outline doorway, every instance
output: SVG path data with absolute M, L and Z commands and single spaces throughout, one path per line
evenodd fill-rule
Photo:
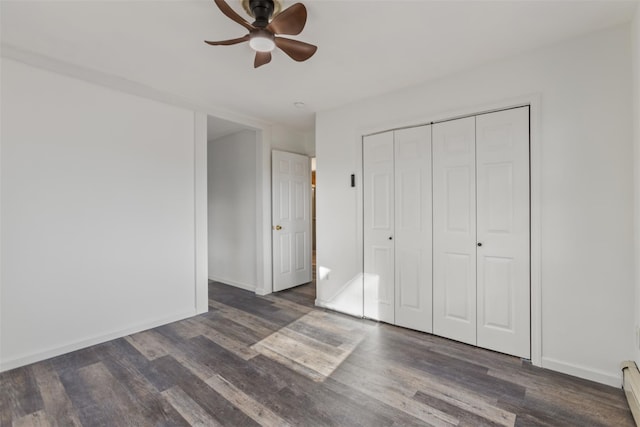
M 208 253 L 208 279 L 252 291 L 256 291 L 257 275 L 257 213 L 256 202 L 258 189 L 256 172 L 258 132 L 254 129 L 244 125 L 208 116 L 207 121 L 207 203 Z

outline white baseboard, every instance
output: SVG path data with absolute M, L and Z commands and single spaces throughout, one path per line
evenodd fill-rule
M 177 313 L 171 316 L 143 323 L 127 328 L 61 345 L 56 347 L 0 361 L 0 372 L 7 371 L 16 368 L 48 359 L 88 347 L 106 342 L 167 324 L 198 315 L 194 309 L 189 311 Z
M 351 312 L 343 308 L 345 307 L 337 307 L 330 302 L 316 298 L 314 302 L 315 306 L 327 309 L 338 312 L 344 314 L 359 318 L 363 318 L 362 313 L 358 312 Z
M 218 282 L 239 288 L 250 291 L 255 292 L 256 292 L 256 286 L 251 284 L 244 283 L 233 280 L 228 279 L 215 276 L 208 276 L 209 280 L 215 281 Z
M 606 372 L 591 368 L 542 356 L 542 367 L 548 369 L 585 379 L 600 383 L 618 388 L 620 388 L 622 384 L 622 372 Z
M 255 291 L 256 295 L 263 296 L 268 295 L 272 293 L 270 290 L 267 290 L 263 288 L 256 288 Z

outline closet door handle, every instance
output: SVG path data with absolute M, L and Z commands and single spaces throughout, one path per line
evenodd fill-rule
M 389 235 L 388 240 L 393 240 L 393 238 L 394 237 L 390 236 Z
M 480 243 L 479 241 L 477 244 L 478 247 L 481 247 L 482 245 L 481 241 Z

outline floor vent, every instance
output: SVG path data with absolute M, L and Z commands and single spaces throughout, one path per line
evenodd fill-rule
M 629 406 L 633 415 L 636 425 L 640 425 L 640 372 L 635 362 L 631 361 L 626 361 L 621 364 L 623 375 L 623 386 Z

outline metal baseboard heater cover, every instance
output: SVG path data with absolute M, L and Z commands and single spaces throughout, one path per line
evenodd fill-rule
M 635 421 L 636 425 L 640 425 L 640 372 L 635 362 L 633 361 L 626 361 L 621 363 L 621 367 L 623 374 L 623 387 L 627 400 Z

